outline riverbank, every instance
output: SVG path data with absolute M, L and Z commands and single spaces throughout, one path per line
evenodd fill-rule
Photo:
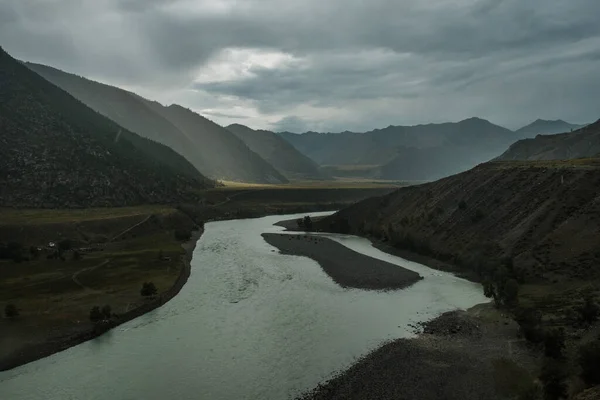
M 178 276 L 173 285 L 161 294 L 122 314 L 115 314 L 109 322 L 75 328 L 63 336 L 59 336 L 50 341 L 35 343 L 5 357 L 0 358 L 0 371 L 4 371 L 38 360 L 95 338 L 120 325 L 132 320 L 165 304 L 180 292 L 190 275 L 191 271 L 191 262 L 196 244 L 204 232 L 202 228 L 193 232 L 191 238 L 180 246 L 186 251 L 181 257 L 182 266 Z
M 446 313 L 418 327 L 422 332 L 416 338 L 396 340 L 385 344 L 356 362 L 352 367 L 301 396 L 298 400 L 357 400 L 372 399 L 385 400 L 389 399 L 450 400 L 490 400 L 512 398 L 530 389 L 533 384 L 536 358 L 521 342 L 515 341 L 517 326 L 508 318 L 497 313 L 491 305 L 483 304 L 466 311 L 457 311 Z
M 395 290 L 407 287 L 422 279 L 419 274 L 394 264 L 372 258 L 354 251 L 331 239 L 317 236 L 268 233 L 263 233 L 262 237 L 271 245 L 278 248 L 284 254 L 306 256 L 318 262 L 323 270 L 339 285 L 346 288 L 355 288 L 373 290 Z

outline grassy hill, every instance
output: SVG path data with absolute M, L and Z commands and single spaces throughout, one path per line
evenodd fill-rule
M 144 203 L 167 203 L 197 198 L 193 192 L 214 185 L 205 178 L 185 159 L 169 148 L 130 132 L 92 110 L 61 89 L 48 82 L 0 49 L 0 205 L 26 207 L 75 207 L 132 205 Z
M 600 152 L 600 120 L 576 131 L 553 135 L 539 135 L 532 139 L 527 139 L 521 140 L 511 145 L 508 150 L 498 157 L 498 160 L 539 160 L 568 159 L 597 156 Z
M 246 126 L 238 124 L 233 124 L 225 127 L 246 144 L 251 150 L 255 152 L 285 175 L 289 179 L 294 180 L 319 179 L 326 179 L 327 175 L 321 171 L 318 165 L 312 160 L 300 152 L 288 142 L 276 134 L 272 132 L 264 130 L 254 130 Z
M 91 108 L 114 121 L 130 131 L 168 146 L 182 155 L 203 174 L 213 179 L 239 181 L 254 183 L 279 183 L 287 181 L 282 175 L 228 130 L 185 108 L 175 105 L 166 108 L 160 104 L 119 88 L 99 83 L 43 65 L 27 63 L 28 67 L 50 81 L 68 92 Z

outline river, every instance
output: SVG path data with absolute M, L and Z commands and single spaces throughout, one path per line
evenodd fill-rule
M 377 347 L 384 341 L 414 335 L 408 324 L 430 319 L 445 311 L 472 306 L 485 301 L 479 285 L 379 251 L 364 238 L 331 234 L 325 235 L 356 251 L 403 266 L 419 273 L 425 278 L 407 289 L 385 293 L 341 288 L 324 273 L 316 262 L 303 257 L 282 255 L 261 238 L 262 232 L 278 232 L 284 229 L 271 224 L 296 215 L 208 223 L 193 255 L 191 276 L 179 294 L 164 306 L 116 328 L 98 338 L 49 357 L 0 374 L 0 398 L 25 400 L 110 399 L 197 399 L 226 400 L 292 398 L 352 364 L 356 359 Z

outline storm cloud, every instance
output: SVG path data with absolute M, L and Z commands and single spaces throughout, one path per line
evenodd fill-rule
M 450 121 L 477 116 L 514 128 L 538 118 L 562 118 L 578 124 L 598 119 L 600 99 L 600 3 L 596 0 L 429 0 L 329 0 L 281 1 L 271 0 L 173 0 L 47 0 L 0 0 L 0 44 L 15 57 L 45 64 L 132 90 L 163 103 L 178 103 L 203 113 L 220 123 L 244 123 L 255 128 L 290 130 L 360 131 L 390 125 Z

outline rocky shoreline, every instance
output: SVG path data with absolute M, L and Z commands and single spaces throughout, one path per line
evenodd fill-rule
M 529 372 L 536 358 L 526 348 L 508 344 L 514 338 L 515 328 L 507 319 L 491 320 L 480 318 L 473 309 L 468 311 L 454 311 L 445 313 L 416 327 L 420 332 L 416 338 L 395 340 L 385 344 L 359 360 L 354 365 L 299 397 L 298 400 L 357 400 L 372 399 L 385 400 L 399 399 L 440 400 L 496 400 L 512 398 L 523 390 L 532 379 Z M 474 307 L 490 307 L 488 305 Z
M 177 279 L 171 288 L 164 292 L 160 295 L 131 310 L 115 317 L 109 322 L 91 327 L 60 338 L 54 341 L 31 346 L 18 353 L 12 355 L 4 359 L 0 360 L 0 371 L 5 371 L 49 356 L 97 337 L 118 326 L 134 319 L 163 305 L 177 295 L 189 278 L 191 271 L 191 261 L 196 244 L 204 232 L 202 228 L 200 230 L 193 232 L 190 240 L 182 244 L 186 254 L 182 256 L 183 267 Z

